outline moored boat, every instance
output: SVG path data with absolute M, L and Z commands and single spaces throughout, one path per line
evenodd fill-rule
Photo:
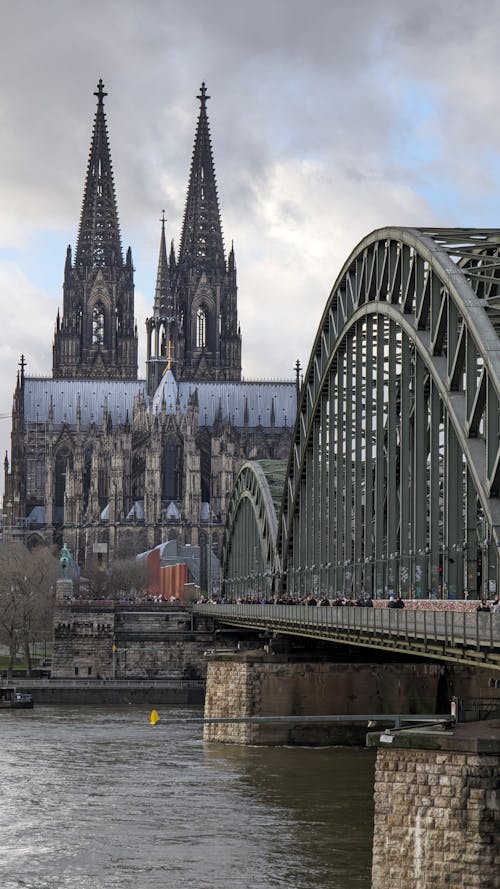
M 4 688 L 0 688 L 0 709 L 33 709 L 33 698 L 31 694 L 32 693 L 20 692 L 14 687 L 8 687 Z

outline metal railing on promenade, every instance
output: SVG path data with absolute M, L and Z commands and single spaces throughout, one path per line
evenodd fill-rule
M 222 623 L 249 628 L 377 648 L 466 663 L 475 663 L 500 670 L 500 613 L 485 612 L 475 613 L 449 611 L 353 607 L 345 606 L 270 605 L 224 605 L 200 604 L 194 606 L 194 613 L 209 616 Z

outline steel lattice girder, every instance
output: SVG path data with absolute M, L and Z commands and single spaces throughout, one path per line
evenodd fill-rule
M 226 522 L 226 531 L 223 542 L 221 563 L 224 591 L 230 594 L 238 594 L 256 591 L 256 584 L 262 591 L 270 587 L 275 555 L 277 524 L 276 511 L 267 477 L 263 467 L 259 462 L 249 461 L 243 464 L 237 477 L 229 503 Z M 283 481 L 286 465 L 281 461 L 264 461 L 275 472 L 279 470 Z
M 500 452 L 499 448 L 500 346 L 497 330 L 500 276 L 500 231 L 389 229 L 376 231 L 363 240 L 347 260 L 327 302 L 306 373 L 292 443 L 277 538 L 277 566 L 284 582 L 295 589 L 294 572 L 305 589 L 315 583 L 373 591 L 399 584 L 407 589 L 424 575 L 429 586 L 448 580 L 451 592 L 461 593 L 464 581 L 473 588 L 479 550 L 483 582 L 496 580 L 500 529 Z

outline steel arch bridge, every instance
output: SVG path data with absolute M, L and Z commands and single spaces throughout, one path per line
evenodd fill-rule
M 244 463 L 237 477 L 229 504 L 221 556 L 221 562 L 225 591 L 235 595 L 257 590 L 269 592 L 272 586 L 277 534 L 277 511 L 281 501 L 286 469 L 286 461 L 268 460 Z
M 312 591 L 366 593 L 377 596 L 396 591 L 415 596 L 442 595 L 453 597 L 490 595 L 498 589 L 500 526 L 500 230 L 386 228 L 367 235 L 346 261 L 330 295 L 318 329 L 303 385 L 286 473 L 273 553 L 268 549 L 273 538 L 258 521 L 255 528 L 263 559 L 256 570 L 273 574 L 275 591 L 306 594 Z M 223 573 L 229 588 L 251 591 L 256 577 L 240 572 L 249 528 L 243 528 L 244 477 L 239 478 L 233 495 L 224 544 Z

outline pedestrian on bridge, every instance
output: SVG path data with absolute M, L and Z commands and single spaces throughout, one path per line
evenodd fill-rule
M 490 612 L 491 610 L 487 600 L 483 599 L 479 604 L 476 610 L 478 612 Z
M 400 609 L 405 607 L 405 605 L 403 600 L 399 594 L 396 598 L 392 597 L 390 597 L 388 604 L 388 608 L 393 608 Z

